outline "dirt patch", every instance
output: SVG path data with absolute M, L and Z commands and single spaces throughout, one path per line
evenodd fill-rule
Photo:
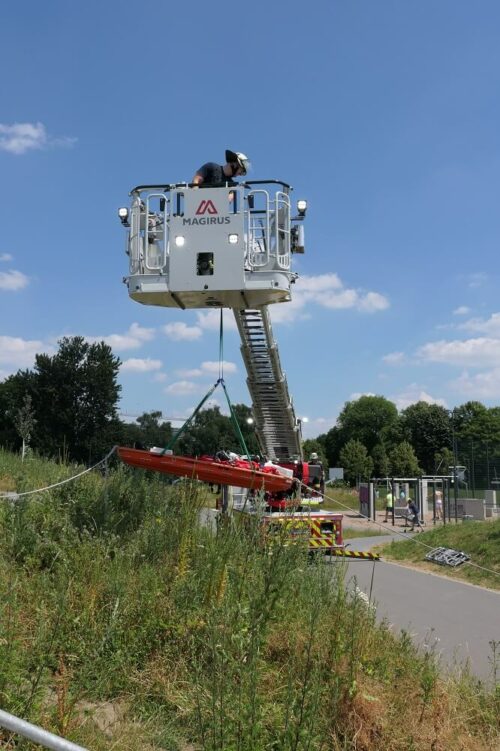
M 0 492 L 12 492 L 16 490 L 16 484 L 14 478 L 8 475 L 0 475 Z
M 126 702 L 122 701 L 95 703 L 97 702 L 80 701 L 76 707 L 77 713 L 80 723 L 90 719 L 103 734 L 108 738 L 112 738 L 120 728 L 122 724 L 128 708 Z

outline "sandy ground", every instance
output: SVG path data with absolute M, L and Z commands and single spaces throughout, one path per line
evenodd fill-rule
M 371 530 L 391 534 L 391 530 L 402 531 L 409 526 L 404 518 L 395 517 L 394 527 L 390 515 L 387 522 L 384 521 L 385 517 L 385 511 L 376 511 L 376 521 L 366 519 L 353 510 L 343 510 L 343 526 L 354 529 L 367 530 Z M 431 529 L 435 526 L 431 517 L 424 526 L 427 529 Z M 439 521 L 436 521 L 436 526 L 443 523 Z

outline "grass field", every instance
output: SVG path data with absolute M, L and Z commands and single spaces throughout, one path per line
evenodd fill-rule
M 323 566 L 320 558 L 311 562 L 301 544 L 289 545 L 279 538 L 266 544 L 258 520 L 242 529 L 229 520 L 213 530 L 199 524 L 199 512 L 207 497 L 198 484 L 167 485 L 161 476 L 116 466 L 106 474 L 95 472 L 50 491 L 0 502 L 0 707 L 96 751 L 265 751 L 428 751 L 497 751 L 500 744 L 500 688 L 485 687 L 466 674 L 458 678 L 440 677 L 433 654 L 418 654 L 408 634 L 394 635 L 384 624 L 377 625 L 371 606 L 343 586 L 343 566 Z M 32 459 L 22 464 L 17 457 L 0 451 L 0 487 L 18 492 L 42 487 L 75 474 L 80 469 Z M 7 733 L 0 734 L 0 747 L 28 749 L 29 745 L 16 745 Z
M 381 547 L 384 556 L 396 560 L 410 562 L 414 565 L 427 569 L 431 568 L 438 573 L 477 584 L 500 590 L 500 520 L 482 522 L 452 523 L 418 534 L 418 543 L 424 543 L 432 548 L 445 547 L 465 552 L 478 567 L 465 563 L 455 569 L 431 563 L 425 561 L 425 555 L 428 551 L 410 540 L 393 543 Z

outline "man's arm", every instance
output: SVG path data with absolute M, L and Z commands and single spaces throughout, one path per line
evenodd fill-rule
M 197 173 L 196 173 L 192 179 L 191 183 L 192 182 L 195 186 L 198 186 L 202 184 L 204 180 L 203 176 L 201 174 Z

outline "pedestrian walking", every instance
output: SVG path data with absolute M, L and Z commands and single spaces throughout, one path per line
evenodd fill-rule
M 414 531 L 415 524 L 417 524 L 420 529 L 423 529 L 423 526 L 420 520 L 418 508 L 415 503 L 411 498 L 408 498 L 407 505 L 407 521 L 411 522 L 411 527 L 410 532 Z

